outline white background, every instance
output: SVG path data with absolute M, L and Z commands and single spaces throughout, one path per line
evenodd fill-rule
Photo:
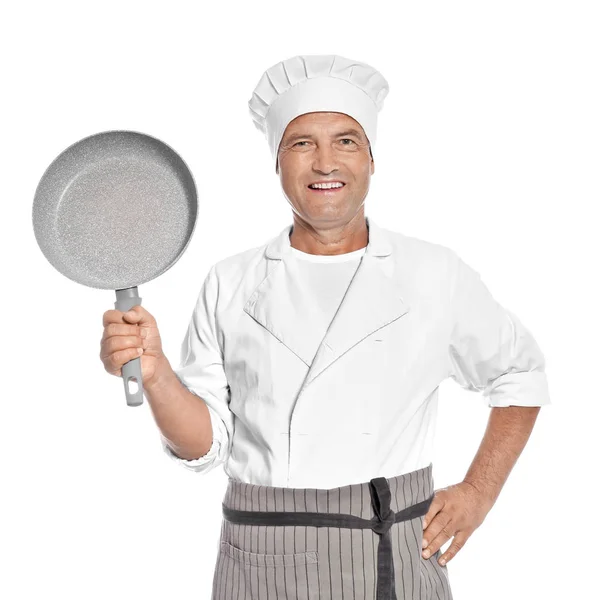
M 448 567 L 455 600 L 580 598 L 588 587 L 589 402 L 589 296 L 590 110 L 590 14 L 584 1 L 410 2 L 219 3 L 175 2 L 14 2 L 2 14 L 2 212 L 0 236 L 3 274 L 1 350 L 2 570 L 0 596 L 7 599 L 209 599 L 226 479 L 222 467 L 203 477 L 176 466 L 163 454 L 149 405 L 126 407 L 122 379 L 106 374 L 99 359 L 103 312 L 114 307 L 115 292 L 84 287 L 64 277 L 49 264 L 36 244 L 31 218 L 34 189 L 47 166 L 65 148 L 82 137 L 113 128 L 146 132 L 170 144 L 190 164 L 200 195 L 199 221 L 189 248 L 171 270 L 139 288 L 143 306 L 157 318 L 168 358 L 175 365 L 202 279 L 213 262 L 269 240 L 291 221 L 291 211 L 282 193 L 266 141 L 250 120 L 247 103 L 262 73 L 273 64 L 297 54 L 338 54 L 372 64 L 389 80 L 390 93 L 379 116 L 374 173 L 365 211 L 384 227 L 450 246 L 478 271 L 498 301 L 515 312 L 533 333 L 545 353 L 553 405 L 543 408 L 531 438 L 489 516 Z M 449 380 L 442 385 L 434 472 L 436 488 L 461 481 L 479 445 L 489 411 L 482 399 Z

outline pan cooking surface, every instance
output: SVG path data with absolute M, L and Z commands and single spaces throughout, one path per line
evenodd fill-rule
M 180 258 L 192 235 L 197 217 L 197 193 L 193 179 L 184 161 L 164 143 L 143 134 L 125 131 L 103 132 L 73 144 L 57 157 L 41 179 L 35 197 L 33 221 L 38 244 L 52 265 L 72 280 L 95 288 L 120 289 L 140 285 L 162 274 Z

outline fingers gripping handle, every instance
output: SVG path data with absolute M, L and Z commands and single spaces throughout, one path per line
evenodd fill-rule
M 124 384 L 127 404 L 129 406 L 140 406 L 143 402 L 143 384 L 141 366 L 141 357 L 137 357 L 124 364 L 122 368 L 122 376 Z M 126 312 L 136 305 L 141 305 L 141 299 L 138 294 L 138 286 L 129 288 L 116 290 L 116 296 L 115 309 Z

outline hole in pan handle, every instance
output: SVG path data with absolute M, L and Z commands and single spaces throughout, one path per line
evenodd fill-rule
M 143 384 L 141 366 L 141 355 L 124 364 L 122 368 L 122 377 L 124 384 L 127 406 L 140 406 L 143 402 Z M 137 305 L 141 305 L 141 298 L 139 297 L 137 285 L 134 287 L 116 290 L 116 296 L 115 309 L 126 312 Z

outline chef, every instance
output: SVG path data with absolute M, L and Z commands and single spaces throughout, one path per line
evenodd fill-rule
M 276 173 L 293 214 L 293 222 L 265 243 L 217 262 L 205 276 L 182 346 L 182 363 L 173 373 L 164 357 L 155 376 L 143 385 L 161 430 L 163 449 L 176 462 L 203 475 L 222 464 L 228 478 L 211 600 L 308 599 L 451 600 L 447 565 L 487 516 L 529 436 L 541 405 L 550 404 L 543 353 L 519 318 L 495 301 L 476 271 L 447 247 L 384 228 L 365 214 L 364 203 L 375 168 L 377 117 L 389 89 L 386 79 L 368 64 L 334 55 L 305 56 L 280 61 L 264 72 L 249 101 L 250 116 L 268 142 Z M 462 482 L 436 491 L 433 486 L 432 463 L 439 385 L 449 377 L 468 390 L 479 392 L 492 411 L 481 445 Z M 136 323 L 154 327 L 154 319 L 139 305 Z M 445 553 L 439 548 L 451 540 Z

